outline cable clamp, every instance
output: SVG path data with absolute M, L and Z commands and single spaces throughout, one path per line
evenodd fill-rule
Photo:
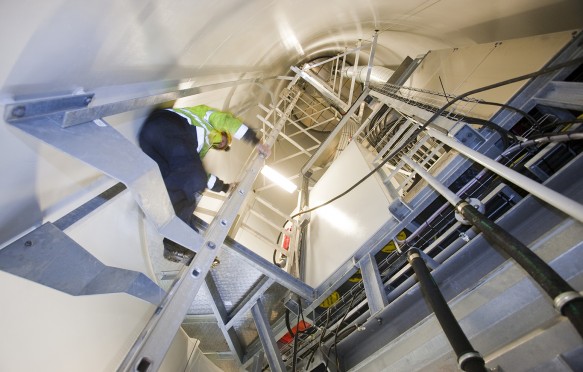
M 456 220 L 462 224 L 467 225 L 472 225 L 463 215 L 462 211 L 466 206 L 470 205 L 476 209 L 479 212 L 483 214 L 485 211 L 485 206 L 479 199 L 475 198 L 470 198 L 466 201 L 462 201 L 455 206 L 456 211 L 454 217 L 455 215 Z
M 408 252 L 407 259 L 410 262 L 417 258 L 421 258 L 420 254 L 415 252 Z
M 458 365 L 463 371 L 463 364 L 470 359 L 479 358 L 479 359 L 483 359 L 483 358 L 480 353 L 479 353 L 475 351 L 471 351 L 473 352 L 468 352 L 462 355 L 458 358 Z
M 457 213 L 461 213 L 464 207 L 465 209 L 465 207 L 470 204 L 465 200 L 463 200 L 459 202 L 455 207 Z
M 562 309 L 565 305 L 574 300 L 581 299 L 583 299 L 583 295 L 581 295 L 581 293 L 574 291 L 568 291 L 560 294 L 554 298 L 554 306 L 555 308 L 559 313 L 563 314 Z

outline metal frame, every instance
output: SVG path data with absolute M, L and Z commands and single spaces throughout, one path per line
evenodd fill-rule
M 263 343 L 264 352 L 272 372 L 285 372 L 286 370 L 285 366 L 283 363 L 279 349 L 275 341 L 273 333 L 265 313 L 265 309 L 261 300 L 259 299 L 251 309 L 253 318 L 255 322 L 262 345 Z

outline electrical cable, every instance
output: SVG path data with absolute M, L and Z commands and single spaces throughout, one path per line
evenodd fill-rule
M 583 133 L 580 132 L 576 133 L 561 133 L 563 134 L 556 133 L 553 135 L 545 136 L 523 142 L 520 143 L 505 150 L 501 155 L 505 157 L 510 154 L 521 149 L 531 146 L 552 142 L 557 143 L 583 139 Z
M 340 370 L 339 366 L 339 362 L 337 350 L 337 337 L 340 329 L 347 316 L 351 309 L 353 302 L 356 297 L 354 295 L 351 299 L 351 300 L 343 317 L 335 331 L 333 346 L 334 346 L 336 357 L 337 370 Z M 332 349 L 332 345 L 328 350 L 327 357 L 327 358 L 329 362 L 329 356 Z M 325 366 L 326 370 L 328 367 L 328 362 L 327 362 Z
M 528 137 L 528 140 L 535 140 L 541 138 L 547 138 L 551 136 L 564 135 L 572 135 L 576 134 L 581 133 L 583 132 L 583 128 L 578 128 L 576 129 L 571 131 L 557 132 L 552 132 L 542 133 L 534 135 Z
M 317 350 L 321 347 L 323 339 L 324 339 L 328 327 L 330 316 L 331 311 L 327 311 L 326 321 L 324 327 L 320 336 L 320 339 L 317 345 L 313 348 L 307 364 L 306 369 L 307 370 L 313 359 Z
M 298 303 L 299 309 L 298 320 L 296 326 L 296 333 L 294 337 L 293 355 L 292 364 L 292 372 L 296 372 L 297 355 L 298 347 L 298 343 L 299 335 L 305 331 L 306 330 L 302 331 L 300 329 L 300 316 L 305 327 L 305 322 L 303 316 L 303 310 L 301 300 L 301 298 L 298 298 Z
M 554 66 L 547 67 L 535 72 L 523 75 L 479 88 L 471 90 L 467 92 L 455 97 L 435 112 L 423 125 L 413 132 L 409 139 L 402 144 L 390 154 L 372 170 L 362 178 L 349 188 L 340 194 L 327 201 L 316 206 L 299 212 L 289 217 L 292 219 L 298 216 L 315 210 L 325 206 L 344 196 L 361 184 L 373 174 L 377 172 L 381 168 L 398 153 L 408 145 L 424 130 L 448 108 L 456 102 L 474 94 L 489 90 L 542 75 L 573 65 L 583 63 L 583 56 L 573 60 L 558 64 Z
M 536 120 L 533 116 L 522 110 L 511 105 L 494 102 L 488 101 L 478 100 L 477 103 L 480 104 L 496 106 L 513 111 L 521 115 L 535 127 L 539 125 L 538 124 Z
M 290 310 L 286 308 L 285 317 L 285 319 L 286 327 L 290 335 L 290 336 L 295 337 L 295 335 L 291 328 L 289 316 L 290 312 Z
M 518 138 L 512 133 L 506 130 L 500 126 L 488 120 L 478 118 L 470 117 L 464 117 L 463 121 L 469 124 L 475 124 L 487 127 L 492 129 L 496 131 L 500 135 L 505 147 L 506 148 L 510 146 L 508 139 L 508 137 L 512 137 L 515 142 L 518 142 Z

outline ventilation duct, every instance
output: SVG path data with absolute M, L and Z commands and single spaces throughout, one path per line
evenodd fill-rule
M 372 85 L 384 85 L 389 79 L 394 72 L 395 71 L 381 66 L 374 66 L 371 68 L 370 83 Z M 366 81 L 366 77 L 368 70 L 368 66 L 362 66 L 356 67 L 356 81 L 363 83 Z M 348 78 L 352 78 L 354 74 L 355 69 L 354 65 L 343 69 L 342 72 L 342 76 Z

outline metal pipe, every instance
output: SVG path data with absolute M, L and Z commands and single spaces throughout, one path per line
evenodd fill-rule
M 409 262 L 413 268 L 422 291 L 433 311 L 445 334 L 458 358 L 458 364 L 461 369 L 465 371 L 487 371 L 484 360 L 481 356 L 473 347 L 461 328 L 429 271 L 417 248 L 412 248 L 407 253 L 407 257 Z
M 577 292 L 555 271 L 543 260 L 533 252 L 525 245 L 478 211 L 467 202 L 463 201 L 456 208 L 458 212 L 481 232 L 488 241 L 496 247 L 501 249 L 518 263 L 539 285 L 553 300 L 557 311 L 568 318 L 581 336 L 583 337 L 583 297 Z
M 452 205 L 456 205 L 462 201 L 462 199 L 449 189 L 442 183 L 430 174 L 424 169 L 407 156 L 402 156 L 401 160 L 408 165 L 418 174 L 440 194 L 446 198 Z
M 347 103 L 348 105 L 352 105 L 352 101 L 354 90 L 354 89 L 356 78 L 355 74 L 352 78 L 350 87 L 348 100 Z M 358 52 L 357 51 L 355 59 L 354 68 L 358 68 L 359 57 L 360 53 Z M 357 44 L 359 49 L 361 46 L 361 42 L 363 42 L 359 39 Z
M 458 142 L 435 129 L 431 128 L 427 128 L 428 133 L 433 137 L 467 157 L 487 168 L 538 198 L 583 223 L 583 205 L 517 172 Z
M 382 66 L 371 66 L 370 70 L 365 66 L 361 66 L 357 68 L 350 66 L 341 71 L 341 72 L 344 77 L 349 78 L 356 76 L 356 81 L 358 82 L 365 83 L 368 75 L 370 74 L 367 86 L 370 84 L 376 87 L 384 86 L 390 78 L 394 72 L 393 70 L 386 68 Z
M 309 71 L 301 70 L 293 65 L 290 69 L 299 75 L 307 82 L 311 85 L 329 102 L 331 106 L 342 112 L 346 112 L 350 105 L 344 102 L 331 91 L 329 85 L 325 82 L 321 80 L 318 76 Z

